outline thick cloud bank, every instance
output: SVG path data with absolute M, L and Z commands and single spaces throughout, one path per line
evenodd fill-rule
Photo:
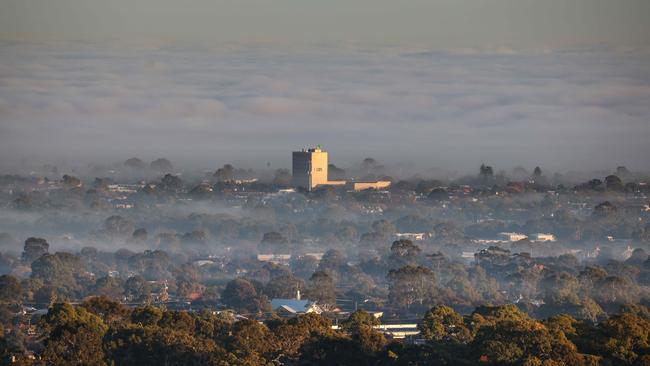
M 58 162 L 121 161 L 135 155 L 145 159 L 165 156 L 176 162 L 211 168 L 227 162 L 254 167 L 270 162 L 276 167 L 289 167 L 290 150 L 319 142 L 330 150 L 334 161 L 343 165 L 370 156 L 389 162 L 413 162 L 423 168 L 435 166 L 471 170 L 483 161 L 504 168 L 522 164 L 528 166 L 539 164 L 552 169 L 593 169 L 624 164 L 636 169 L 650 169 L 650 56 L 645 52 L 595 49 L 538 52 L 503 49 L 488 51 L 467 50 L 440 52 L 388 48 L 228 46 L 206 47 L 157 44 L 130 46 L 112 44 L 0 42 L 0 163 L 5 169 L 25 161 Z

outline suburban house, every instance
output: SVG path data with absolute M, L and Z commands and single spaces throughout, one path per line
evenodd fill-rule
M 276 298 L 271 300 L 271 306 L 273 310 L 277 312 L 279 316 L 290 317 L 301 314 L 312 313 L 320 314 L 323 310 L 316 303 L 309 300 L 305 300 L 301 299 L 299 290 L 298 290 L 294 299 L 288 299 Z

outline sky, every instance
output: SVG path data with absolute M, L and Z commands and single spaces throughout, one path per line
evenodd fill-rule
M 0 5 L 0 34 L 8 38 L 86 40 L 125 38 L 160 38 L 176 41 L 267 42 L 312 43 L 350 41 L 381 43 L 422 43 L 436 47 L 452 48 L 485 46 L 536 47 L 557 47 L 584 44 L 648 45 L 650 2 L 642 0 L 403 0 L 192 0 L 185 2 L 170 0 L 1 0 Z
M 384 162 L 413 164 L 424 169 L 435 167 L 472 171 L 484 162 L 506 170 L 521 164 L 531 169 L 537 164 L 552 170 L 612 169 L 619 165 L 650 171 L 650 2 L 645 0 L 542 0 L 429 0 L 423 1 L 347 0 L 247 0 L 178 2 L 165 0 L 109 1 L 81 0 L 1 0 L 0 5 L 0 169 L 7 171 L 24 162 L 114 162 L 136 156 L 149 160 L 164 156 L 178 163 L 214 168 L 227 163 L 255 167 L 290 167 L 290 150 L 317 144 L 324 145 L 336 165 L 348 166 L 370 155 Z

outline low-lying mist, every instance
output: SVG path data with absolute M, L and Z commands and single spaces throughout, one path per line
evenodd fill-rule
M 253 168 L 290 168 L 290 151 L 321 143 L 330 153 L 332 163 L 348 167 L 369 156 L 410 173 L 436 167 L 463 175 L 474 170 L 479 163 L 497 163 L 502 169 L 540 165 L 555 171 L 594 170 L 604 166 L 624 165 L 637 170 L 649 170 L 648 164 L 650 69 L 646 52 L 610 49 L 546 50 L 542 52 L 527 50 L 497 50 L 431 51 L 426 49 L 377 47 L 360 49 L 325 47 L 292 48 L 290 53 L 267 46 L 205 47 L 155 43 L 149 47 L 120 47 L 115 44 L 0 42 L 0 166 L 3 172 L 25 171 L 46 163 L 59 166 L 80 167 L 92 162 L 121 162 L 135 155 L 148 162 L 162 156 L 187 169 L 212 170 L 226 163 Z

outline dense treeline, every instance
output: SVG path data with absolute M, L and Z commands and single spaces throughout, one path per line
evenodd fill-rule
M 418 326 L 423 340 L 419 345 L 388 340 L 374 328 L 378 320 L 364 311 L 355 312 L 334 331 L 328 319 L 316 314 L 308 314 L 288 319 L 272 318 L 263 322 L 235 317 L 229 312 L 176 312 L 150 306 L 128 309 L 106 298 L 100 297 L 90 299 L 78 306 L 62 303 L 55 303 L 39 321 L 40 346 L 33 360 L 23 356 L 24 345 L 9 332 L 1 340 L 2 362 L 7 363 L 13 355 L 17 364 L 28 365 L 326 365 L 616 365 L 648 365 L 650 361 L 650 311 L 642 305 L 627 305 L 598 323 L 578 320 L 564 314 L 541 320 L 533 319 L 513 305 L 497 306 L 480 306 L 467 316 L 462 316 L 449 307 L 437 306 L 427 311 Z
M 463 313 L 469 312 L 478 305 L 517 303 L 531 315 L 542 318 L 565 313 L 577 318 L 597 321 L 607 313 L 617 311 L 622 304 L 631 303 L 649 304 L 650 298 L 650 258 L 645 250 L 636 248 L 626 260 L 614 260 L 605 255 L 581 262 L 570 253 L 556 257 L 533 257 L 527 253 L 508 250 L 495 246 L 479 251 L 471 263 L 455 260 L 443 252 L 426 253 L 416 244 L 408 240 L 393 241 L 388 250 L 359 257 L 350 257 L 335 249 L 325 252 L 320 260 L 310 255 L 295 255 L 290 258 L 288 265 L 260 261 L 253 256 L 238 258 L 223 257 L 193 262 L 159 250 L 136 253 L 124 250 L 108 253 L 87 248 L 78 253 L 59 252 L 49 253 L 45 239 L 31 238 L 26 241 L 22 259 L 15 259 L 10 268 L 13 274 L 0 276 L 1 301 L 18 304 L 29 303 L 46 306 L 54 302 L 80 301 L 89 296 L 104 296 L 127 303 L 165 302 L 170 299 L 186 302 L 199 307 L 227 307 L 243 314 L 256 314 L 270 311 L 269 300 L 273 298 L 293 298 L 298 290 L 327 310 L 336 307 L 338 299 L 361 303 L 369 310 L 380 310 L 392 317 L 417 317 L 432 306 L 446 304 Z M 0 313 L 7 313 L 6 305 L 0 304 Z M 524 242 L 514 246 L 531 246 Z
M 384 192 L 371 191 L 351 192 L 343 188 L 323 187 L 311 192 L 278 194 L 279 189 L 289 187 L 287 182 L 268 181 L 241 182 L 243 177 L 250 178 L 252 173 L 225 166 L 209 177 L 193 178 L 166 173 L 141 182 L 128 184 L 107 177 L 84 180 L 68 175 L 58 179 L 0 176 L 0 206 L 23 218 L 32 217 L 36 222 L 28 234 L 48 237 L 72 234 L 84 245 L 99 247 L 111 245 L 158 248 L 177 254 L 213 253 L 226 243 L 235 243 L 253 250 L 265 234 L 272 231 L 282 233 L 288 242 L 278 249 L 298 251 L 316 242 L 315 246 L 348 250 L 361 241 L 369 247 L 380 233 L 373 227 L 374 221 L 387 220 L 395 232 L 428 232 L 432 243 L 467 245 L 470 239 L 491 238 L 503 231 L 530 233 L 552 232 L 564 247 L 576 242 L 604 240 L 608 237 L 631 239 L 640 242 L 650 243 L 650 228 L 646 198 L 650 192 L 646 176 L 629 172 L 622 167 L 604 178 L 572 183 L 545 176 L 538 167 L 533 173 L 496 174 L 490 166 L 482 167 L 478 176 L 442 180 L 413 178 L 396 181 Z M 12 224 L 2 229 L 10 233 L 24 230 L 24 225 Z M 0 239 L 0 249 L 4 251 L 17 246 Z M 383 176 L 379 170 L 372 173 L 375 178 Z M 72 246 L 73 242 L 67 241 L 63 245 Z

